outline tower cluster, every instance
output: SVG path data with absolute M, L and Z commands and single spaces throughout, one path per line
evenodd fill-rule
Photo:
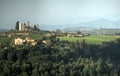
M 26 23 L 22 23 L 18 21 L 17 20 L 15 29 L 20 31 L 31 30 L 32 28 L 31 26 L 30 28 L 29 20 L 27 24 Z

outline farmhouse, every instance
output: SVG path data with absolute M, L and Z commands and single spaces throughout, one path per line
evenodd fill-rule
M 52 43 L 51 40 L 43 40 L 42 43 L 47 44 L 51 44 Z
M 35 40 L 29 37 L 26 37 L 25 41 L 28 43 L 31 43 L 31 45 L 35 46 L 37 43 Z
M 19 38 L 15 38 L 17 39 L 14 39 L 15 45 L 23 45 L 23 39 Z
M 15 46 L 16 45 L 23 45 L 23 43 L 28 42 L 26 43 L 31 43 L 31 45 L 35 46 L 37 44 L 37 40 L 36 42 L 35 40 L 28 37 L 27 36 L 25 40 L 24 40 L 20 38 L 18 38 L 14 39 Z
M 73 33 L 69 33 L 68 32 L 67 37 L 83 37 L 85 35 L 83 34 Z

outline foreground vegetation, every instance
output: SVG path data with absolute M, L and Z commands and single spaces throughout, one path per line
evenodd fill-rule
M 86 37 L 85 41 L 83 40 L 82 42 L 77 41 L 71 42 L 69 41 L 56 39 L 55 35 L 48 38 L 46 38 L 53 42 L 49 44 L 43 44 L 41 40 L 46 39 L 45 37 L 38 39 L 37 40 L 38 44 L 36 46 L 32 46 L 28 44 L 19 46 L 12 46 L 8 44 L 4 45 L 0 46 L 0 76 L 119 76 L 120 74 L 120 39 L 118 39 L 114 41 L 106 42 L 102 43 L 102 45 L 92 44 L 86 44 L 87 38 L 89 39 L 93 37 L 89 36 L 91 37 Z M 111 37 L 107 37 L 107 36 L 103 38 L 103 40 L 114 39 Z M 3 48 L 6 46 L 7 45 L 7 48 Z M 101 38 L 99 37 L 101 40 L 102 38 L 101 36 Z M 93 39 L 94 41 L 94 36 Z M 80 38 L 75 38 L 78 39 Z
M 119 38 L 120 38 L 120 36 L 118 35 L 94 35 L 92 36 L 78 37 L 67 37 L 65 36 L 59 37 L 61 41 L 67 40 L 71 42 L 76 42 L 77 41 L 82 42 L 84 40 L 87 42 L 85 43 L 92 44 L 102 44 L 102 42 L 105 42 L 114 41 Z

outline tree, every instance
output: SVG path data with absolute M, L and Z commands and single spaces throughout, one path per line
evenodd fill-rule
M 66 72 L 65 65 L 61 65 L 59 68 L 60 75 L 65 76 Z
M 33 68 L 32 75 L 33 76 L 39 76 L 39 72 L 37 68 L 35 68 L 34 70 Z
M 11 53 L 8 53 L 7 58 L 9 61 L 14 61 L 14 63 L 17 59 L 17 56 L 15 52 Z
M 56 76 L 56 71 L 53 69 L 52 68 L 50 72 L 52 76 Z
M 84 76 L 88 76 L 89 72 L 88 74 L 89 70 L 89 66 L 90 65 L 86 64 L 83 70 L 83 72 Z
M 9 76 L 11 72 L 10 70 L 11 68 L 9 64 L 6 64 L 3 68 L 3 70 L 4 76 Z
M 34 25 L 34 30 L 40 30 L 39 27 L 38 23 L 37 25 Z
M 44 76 L 50 76 L 48 72 L 46 70 L 44 73 Z
M 99 58 L 97 62 L 97 68 L 96 69 L 98 76 L 102 76 L 104 69 L 103 71 L 104 66 L 103 68 L 104 64 L 104 63 L 102 59 L 103 58 Z
M 82 34 L 79 30 L 77 33 L 78 34 Z

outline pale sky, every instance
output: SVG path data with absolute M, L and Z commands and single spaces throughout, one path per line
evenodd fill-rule
M 29 21 L 32 25 L 34 24 L 45 25 L 43 24 L 50 25 L 58 25 L 73 24 L 77 23 L 90 21 L 103 18 L 111 20 L 120 21 L 120 0 L 0 0 L 0 29 L 3 28 L 14 28 L 16 21 L 25 22 Z

